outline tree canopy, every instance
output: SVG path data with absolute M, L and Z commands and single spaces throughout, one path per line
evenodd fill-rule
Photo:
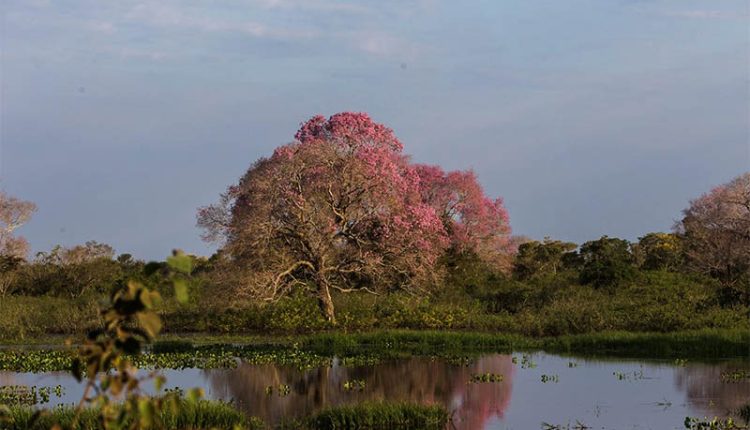
M 301 287 L 315 294 L 328 321 L 336 322 L 330 290 L 378 292 L 397 288 L 421 292 L 433 285 L 442 276 L 436 262 L 452 246 L 473 251 L 488 257 L 508 251 L 505 242 L 510 233 L 507 216 L 501 201 L 486 199 L 472 172 L 444 173 L 438 168 L 412 165 L 403 152 L 403 146 L 391 129 L 372 121 L 367 114 L 344 112 L 326 118 L 317 116 L 304 123 L 295 135 L 295 141 L 277 148 L 271 157 L 261 159 L 254 163 L 236 185 L 230 186 L 218 204 L 199 209 L 198 224 L 205 229 L 205 239 L 221 241 L 223 254 L 234 272 L 242 275 L 233 279 L 242 292 L 272 300 L 288 294 L 294 287 Z
M 0 191 L 0 255 L 21 258 L 25 258 L 28 252 L 28 243 L 24 238 L 15 234 L 15 230 L 28 222 L 32 215 L 36 210 L 36 205 L 31 202 L 22 200 Z
M 740 282 L 749 283 L 750 271 L 750 173 L 745 173 L 699 197 L 691 201 L 689 207 L 684 210 L 682 220 L 674 227 L 683 239 L 686 257 L 692 269 L 712 276 L 731 286 Z

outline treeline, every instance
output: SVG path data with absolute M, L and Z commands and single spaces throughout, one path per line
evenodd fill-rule
M 89 241 L 84 244 L 71 247 L 56 246 L 51 251 L 38 253 L 35 258 L 29 261 L 15 256 L 0 255 L 0 297 L 11 295 L 34 296 L 49 296 L 74 299 L 105 295 L 123 286 L 131 280 L 140 282 L 152 289 L 170 294 L 167 261 L 145 261 L 134 259 L 131 254 L 116 254 L 112 246 L 94 241 Z M 194 263 L 193 278 L 196 283 L 201 283 L 203 275 L 208 271 L 210 264 L 207 258 L 191 256 Z
M 691 263 L 686 251 L 688 246 L 686 238 L 676 233 L 649 233 L 633 243 L 623 239 L 604 236 L 599 239 L 587 242 L 578 247 L 575 243 L 558 241 L 547 238 L 542 241 L 530 241 L 520 245 L 513 266 L 513 278 L 523 281 L 557 274 L 566 271 L 571 272 L 581 285 L 589 285 L 594 288 L 614 288 L 623 283 L 637 279 L 640 272 L 647 271 L 661 271 L 691 275 L 705 274 L 701 269 Z M 729 305 L 737 303 L 750 304 L 750 289 L 746 277 L 739 276 L 729 280 L 724 272 L 715 271 L 706 274 L 706 281 L 710 282 L 712 274 L 722 304 Z
M 581 245 L 547 238 L 541 241 L 528 240 L 520 244 L 513 260 L 510 274 L 497 270 L 472 254 L 450 252 L 439 262 L 448 272 L 445 284 L 434 292 L 439 294 L 441 289 L 469 288 L 494 282 L 512 281 L 534 283 L 560 276 L 595 289 L 611 289 L 637 279 L 642 272 L 661 271 L 700 277 L 701 271 L 692 266 L 686 252 L 686 239 L 675 233 L 648 233 L 636 242 L 605 236 Z M 84 244 L 71 247 L 56 246 L 50 252 L 40 252 L 30 261 L 15 256 L 0 256 L 0 295 L 51 296 L 74 299 L 91 295 L 95 296 L 109 293 L 129 280 L 137 280 L 152 289 L 170 294 L 167 262 L 163 261 L 146 261 L 134 259 L 131 254 L 117 254 L 110 245 L 89 241 Z M 704 279 L 715 286 L 723 304 L 730 305 L 736 303 L 748 304 L 749 292 L 745 279 L 739 278 L 727 282 L 724 275 L 717 272 L 713 283 L 708 275 Z M 192 286 L 198 298 L 206 290 L 214 290 L 218 287 L 212 285 L 214 264 L 221 256 L 217 254 L 210 258 L 190 256 L 193 261 Z
M 672 233 L 651 233 L 634 243 L 621 239 L 605 237 L 580 245 L 550 239 L 521 243 L 510 274 L 492 269 L 481 259 L 464 253 L 447 254 L 439 263 L 447 270 L 443 283 L 429 295 L 418 295 L 399 291 L 377 295 L 361 292 L 350 294 L 335 292 L 332 298 L 338 310 L 337 328 L 356 331 L 378 329 L 436 329 L 496 331 L 534 336 L 573 334 L 612 330 L 665 332 L 709 328 L 748 328 L 748 305 L 742 283 L 727 283 L 692 269 L 686 262 L 683 239 Z M 175 300 L 166 262 L 140 262 L 126 254 L 117 256 L 105 245 L 92 242 L 73 248 L 57 248 L 28 262 L 21 261 L 11 270 L 3 270 L 2 279 L 15 279 L 0 300 L 0 331 L 9 338 L 81 332 L 98 324 L 98 305 L 107 294 L 132 278 L 160 292 L 166 301 L 159 307 L 168 332 L 261 333 L 308 333 L 334 328 L 320 311 L 315 298 L 302 290 L 273 302 L 238 296 L 223 284 L 222 271 L 215 268 L 217 255 L 210 259 L 193 257 L 193 272 L 189 282 L 190 302 L 182 305 Z

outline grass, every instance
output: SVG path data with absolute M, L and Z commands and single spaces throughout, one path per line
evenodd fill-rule
M 541 348 L 549 352 L 558 352 L 582 354 L 617 356 L 640 358 L 711 358 L 745 357 L 750 358 L 750 330 L 732 329 L 704 329 L 670 333 L 648 333 L 610 332 L 542 339 Z
M 372 403 L 368 402 L 350 406 L 330 407 L 306 418 L 282 424 L 277 428 L 288 430 L 345 430 L 350 429 L 373 430 L 444 430 L 449 422 L 449 415 L 443 407 L 434 405 L 421 405 L 402 403 Z M 196 402 L 182 401 L 177 414 L 165 413 L 160 416 L 165 428 L 179 430 L 218 429 L 242 429 L 253 430 L 270 429 L 271 427 L 256 418 L 250 419 L 227 403 L 203 400 Z M 10 407 L 10 421 L 4 425 L 12 430 L 46 430 L 56 423 L 67 429 L 69 429 L 76 411 L 70 406 L 62 406 L 48 410 L 37 419 L 33 418 L 37 410 L 27 407 Z M 85 409 L 79 419 L 79 426 L 74 430 L 98 430 L 103 429 L 98 420 L 98 411 L 94 409 Z
M 34 342 L 34 338 L 46 338 L 74 333 L 84 333 L 100 324 L 97 301 L 91 298 L 73 299 L 54 297 L 39 297 L 17 296 L 8 296 L 0 297 L 0 341 L 5 342 L 25 343 Z
M 341 355 L 360 353 L 364 351 L 402 351 L 419 355 L 450 355 L 454 353 L 485 352 L 507 352 L 529 350 L 542 350 L 547 352 L 592 355 L 603 355 L 639 358 L 701 358 L 750 357 L 750 330 L 734 329 L 705 329 L 670 333 L 645 333 L 611 332 L 538 338 L 532 338 L 509 334 L 431 331 L 386 331 L 356 334 L 329 333 L 306 336 L 302 342 L 303 348 L 322 353 L 330 353 Z
M 212 428 L 231 429 L 236 426 L 243 429 L 264 429 L 265 425 L 256 419 L 249 419 L 242 413 L 225 402 L 203 400 L 196 402 L 182 401 L 176 415 L 166 411 L 160 416 L 165 428 L 174 429 L 208 429 Z M 10 407 L 10 421 L 7 425 L 13 430 L 45 430 L 50 428 L 56 423 L 67 429 L 69 428 L 75 415 L 75 409 L 70 406 L 60 406 L 47 411 L 37 419 L 33 420 L 36 410 L 28 407 Z M 98 411 L 94 409 L 85 409 L 79 419 L 78 430 L 96 430 L 103 429 L 98 419 Z
M 167 368 L 171 369 L 192 368 L 231 368 L 236 366 L 238 357 L 252 364 L 282 364 L 304 369 L 329 366 L 334 356 L 341 358 L 344 365 L 372 364 L 381 360 L 411 356 L 430 356 L 451 359 L 463 358 L 484 353 L 505 353 L 542 350 L 550 353 L 652 359 L 712 359 L 736 357 L 750 357 L 750 330 L 705 329 L 673 333 L 639 333 L 617 332 L 541 338 L 532 338 L 515 335 L 486 333 L 400 330 L 349 334 L 341 333 L 327 333 L 279 339 L 270 344 L 262 340 L 242 345 L 210 344 L 193 345 L 189 340 L 173 340 L 155 345 L 153 353 L 146 353 L 133 358 L 134 364 L 140 368 Z M 66 370 L 70 368 L 72 352 L 64 350 L 20 350 L 0 349 L 0 370 L 23 372 L 41 372 Z
M 419 405 L 403 403 L 365 403 L 327 408 L 302 421 L 303 424 L 296 424 L 297 428 L 308 428 L 314 430 L 434 430 L 442 430 L 446 428 L 450 418 L 447 412 L 443 407 L 435 405 Z

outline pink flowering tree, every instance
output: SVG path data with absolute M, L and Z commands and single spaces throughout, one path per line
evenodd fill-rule
M 676 226 L 676 230 L 684 240 L 684 246 L 688 263 L 693 269 L 711 275 L 723 281 L 725 285 L 734 286 L 745 283 L 745 300 L 750 304 L 750 229 L 750 173 L 746 173 L 725 184 L 715 188 L 710 192 L 692 200 L 689 207 L 683 211 L 683 219 Z
M 402 145 L 389 128 L 374 122 L 364 113 L 340 113 L 327 118 L 317 116 L 304 123 L 296 134 L 294 142 L 277 148 L 271 157 L 262 159 L 253 164 L 237 184 L 229 188 L 219 203 L 199 210 L 198 223 L 205 231 L 204 238 L 222 243 L 222 253 L 234 272 L 243 274 L 232 281 L 241 285 L 240 292 L 275 301 L 298 287 L 314 294 L 326 318 L 335 325 L 335 313 L 330 291 L 367 291 L 375 293 L 392 288 L 419 290 L 434 282 L 436 261 L 450 244 L 443 223 L 434 206 L 423 200 L 418 172 L 402 153 Z
M 432 207 L 438 215 L 450 240 L 451 251 L 460 254 L 472 254 L 495 269 L 505 272 L 509 272 L 516 245 L 512 239 L 508 213 L 504 207 L 502 199 L 492 199 L 486 196 L 474 173 L 470 171 L 456 171 L 446 172 L 438 166 L 416 165 L 416 170 L 420 178 L 420 188 L 423 201 Z

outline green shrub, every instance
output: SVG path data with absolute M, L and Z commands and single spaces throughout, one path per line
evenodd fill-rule
M 325 329 L 329 327 L 328 323 L 322 315 L 315 299 L 302 294 L 296 294 L 291 296 L 282 298 L 277 302 L 266 307 L 264 311 L 266 314 L 265 327 L 270 330 L 274 331 L 298 333 L 305 333 Z
M 378 430 L 444 430 L 449 422 L 449 415 L 443 407 L 435 405 L 431 406 L 399 403 L 395 404 L 383 403 L 362 403 L 357 405 L 332 407 L 321 411 L 306 420 L 307 426 L 314 430 L 353 430 L 357 429 Z

